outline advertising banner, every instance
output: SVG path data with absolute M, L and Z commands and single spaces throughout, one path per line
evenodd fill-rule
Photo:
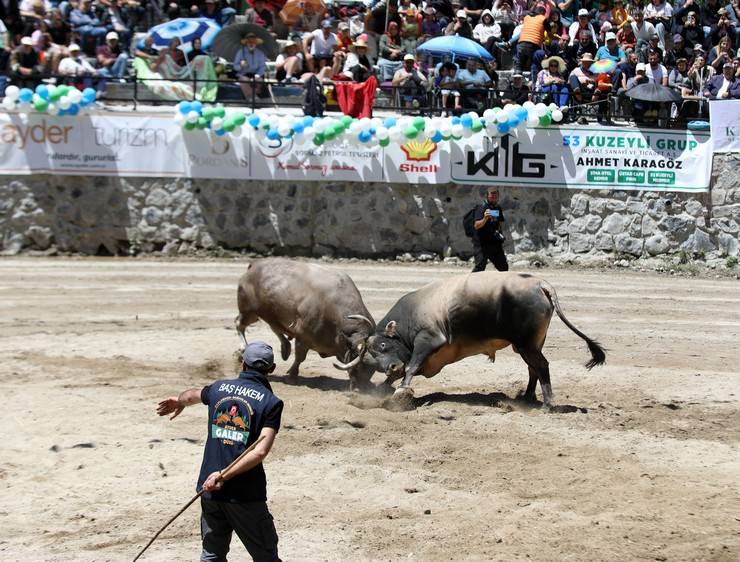
M 270 140 L 246 126 L 241 136 L 225 135 L 220 137 L 211 131 L 183 131 L 169 115 L 134 112 L 112 112 L 70 118 L 36 114 L 0 113 L 0 174 L 53 173 L 71 175 L 99 175 L 305 181 L 380 182 L 424 184 L 450 183 L 558 187 L 578 189 L 612 189 L 682 191 L 705 191 L 709 188 L 713 146 L 709 134 L 685 131 L 608 127 L 556 127 L 519 129 L 504 137 L 490 138 L 480 134 L 439 145 L 423 137 L 383 147 L 344 142 L 316 146 L 309 140 L 299 143 L 291 139 Z M 735 108 L 732 102 L 719 102 Z
M 711 175 L 712 147 L 707 133 L 696 134 L 690 131 L 605 127 L 563 127 L 520 129 L 514 134 L 499 138 L 478 137 L 478 146 L 462 150 L 453 147 L 451 177 L 454 182 L 461 183 L 551 187 L 581 189 L 611 189 L 700 192 L 708 190 Z
M 714 100 L 709 102 L 710 116 L 710 129 L 714 152 L 740 152 L 740 100 Z

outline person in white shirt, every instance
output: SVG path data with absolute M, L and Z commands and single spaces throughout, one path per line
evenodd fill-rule
M 658 53 L 655 51 L 650 51 L 648 55 L 648 63 L 646 67 L 646 76 L 651 84 L 652 83 L 668 87 L 668 73 L 666 68 L 660 63 Z
M 97 75 L 97 71 L 85 58 L 80 55 L 80 48 L 78 44 L 73 43 L 68 46 L 69 56 L 62 59 L 59 64 L 58 73 L 64 76 L 93 76 Z
M 330 20 L 326 19 L 322 21 L 321 28 L 314 31 L 304 38 L 303 43 L 304 56 L 308 67 L 310 71 L 317 72 L 327 64 L 331 64 L 338 44 L 337 37 L 331 30 L 332 25 Z
M 640 59 L 645 60 L 641 53 L 646 50 L 651 38 L 656 32 L 655 27 L 649 22 L 644 20 L 644 16 L 642 12 L 638 11 L 633 16 L 634 20 L 630 24 L 636 39 L 636 44 L 635 49 L 638 53 Z
M 660 46 L 665 52 L 665 36 L 666 28 L 670 28 L 670 24 L 673 13 L 673 7 L 664 0 L 651 0 L 653 1 L 644 8 L 644 16 L 647 21 L 653 24 L 660 38 Z
M 573 46 L 577 41 L 581 31 L 588 31 L 591 35 L 594 43 L 598 44 L 598 37 L 593 26 L 590 21 L 589 13 L 587 9 L 583 8 L 578 11 L 577 21 L 573 22 L 568 29 L 569 41 L 569 46 Z

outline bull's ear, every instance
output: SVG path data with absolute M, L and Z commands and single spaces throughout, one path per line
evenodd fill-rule
M 395 337 L 396 335 L 396 321 L 392 321 L 388 322 L 385 328 L 385 336 L 390 337 Z

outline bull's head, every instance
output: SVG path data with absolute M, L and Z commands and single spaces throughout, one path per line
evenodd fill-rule
M 404 344 L 397 333 L 396 326 L 396 321 L 391 321 L 386 324 L 385 328 L 379 329 L 362 344 L 362 350 L 354 360 L 345 365 L 334 363 L 337 368 L 348 370 L 362 363 L 362 365 L 385 373 L 387 378 L 391 381 L 403 377 L 405 372 L 405 367 L 411 356 L 411 352 Z
M 349 371 L 352 383 L 360 387 L 366 386 L 369 382 L 373 374 L 378 369 L 372 357 L 366 355 L 368 335 L 358 335 L 361 333 L 357 331 L 351 339 L 351 348 L 345 357 L 346 363 L 334 362 L 334 366 L 338 369 L 342 370 Z M 375 323 L 363 315 L 348 315 L 347 319 L 358 320 L 368 325 L 368 330 L 364 334 L 372 333 L 375 328 Z

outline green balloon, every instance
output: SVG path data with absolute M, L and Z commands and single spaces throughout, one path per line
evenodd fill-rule
M 197 123 L 197 127 L 200 129 L 205 129 L 208 124 L 208 120 L 204 118 L 206 117 L 201 116 L 200 118 L 199 116 Z
M 326 131 L 325 132 L 323 136 L 325 140 L 330 141 L 334 139 L 336 135 L 333 128 L 331 128 Z
M 233 122 L 229 121 L 228 123 L 224 123 L 223 128 L 226 132 L 232 132 L 236 126 Z
M 54 90 L 50 95 L 49 97 L 51 101 L 58 101 L 62 96 L 61 87 L 58 87 L 54 89 Z
M 417 136 L 419 131 L 413 126 L 408 126 L 404 131 L 404 136 L 409 139 L 413 139 Z
M 460 136 L 452 135 L 452 139 L 456 140 L 457 141 L 461 140 L 462 138 L 462 136 Z
M 323 135 L 319 134 L 316 134 L 313 139 L 313 143 L 318 146 L 320 146 L 324 141 Z
M 216 116 L 222 118 L 224 118 L 225 114 L 225 108 L 223 107 L 215 107 L 214 110 Z
M 246 121 L 246 115 L 242 113 L 237 113 L 231 118 L 233 118 L 233 122 L 238 126 L 239 126 L 243 125 Z
M 210 122 L 216 115 L 215 109 L 213 108 L 207 107 L 209 108 L 204 108 L 202 112 L 202 117 L 206 119 L 206 121 Z
M 413 119 L 413 125 L 417 130 L 418 131 L 423 131 L 425 128 L 426 123 L 425 122 L 424 118 L 420 116 L 418 116 Z
M 443 140 L 445 141 L 449 141 L 451 139 L 451 135 L 443 135 Z
M 552 123 L 552 119 L 550 114 L 549 113 L 539 118 L 539 124 L 544 127 L 548 126 Z
M 60 98 L 67 94 L 68 94 L 71 89 L 71 87 L 67 85 L 60 85 L 62 86 L 58 86 L 55 92 L 55 96 L 57 91 L 58 93 L 59 91 L 59 96 Z
M 325 134 L 323 133 L 316 133 L 314 137 L 314 142 L 315 142 L 317 138 L 318 140 L 319 138 L 322 143 L 325 139 Z
M 479 122 L 481 121 L 474 121 L 471 127 L 471 130 L 474 132 L 478 132 L 482 130 L 483 129 L 483 125 Z
M 383 139 L 379 139 L 379 144 L 381 147 L 385 147 L 389 145 L 390 141 L 390 139 L 389 138 L 385 138 Z
M 352 123 L 354 119 L 351 116 L 345 115 L 340 119 L 340 121 L 345 129 L 346 128 Z
M 196 124 L 194 123 L 186 122 L 184 126 L 186 130 L 191 131 L 196 128 Z
M 48 101 L 41 98 L 34 101 L 34 108 L 38 111 L 45 111 L 48 107 Z

